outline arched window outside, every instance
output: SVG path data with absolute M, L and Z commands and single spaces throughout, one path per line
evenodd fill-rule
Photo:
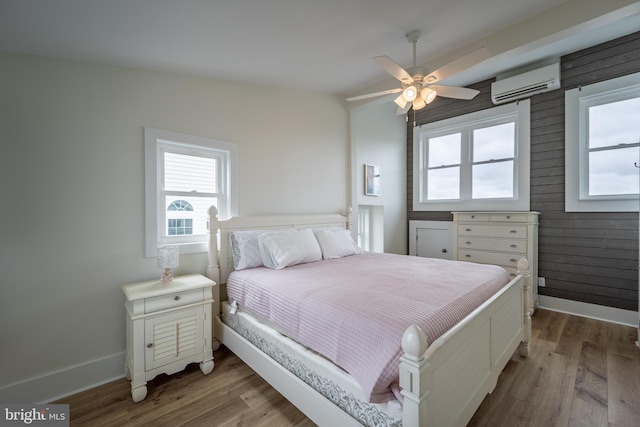
M 188 218 L 183 215 L 172 215 L 169 213 L 167 215 L 167 233 L 169 236 L 192 235 L 193 233 L 193 218 Z M 193 206 L 188 202 L 184 200 L 174 200 L 167 208 L 167 212 L 194 212 Z
M 192 205 L 188 202 L 183 200 L 177 200 L 173 202 L 172 202 L 167 209 L 169 211 L 192 211 L 194 210 Z

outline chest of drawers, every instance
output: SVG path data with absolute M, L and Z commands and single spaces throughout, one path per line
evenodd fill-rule
M 171 283 L 163 283 L 159 280 L 126 284 L 122 286 L 126 299 L 125 305 L 127 314 L 127 334 L 125 373 L 131 384 L 132 399 L 136 402 L 143 400 L 147 393 L 147 381 L 162 373 L 171 374 L 182 370 L 190 363 L 199 362 L 201 370 L 205 375 L 211 372 L 214 367 L 211 337 L 212 333 L 212 288 L 216 283 L 199 274 L 176 277 Z
M 527 280 L 529 287 L 529 309 L 532 314 L 537 304 L 538 259 L 538 212 L 453 212 L 454 220 L 454 256 L 456 260 L 498 265 L 504 267 L 512 277 L 516 276 L 518 259 L 525 256 L 529 262 L 531 273 Z

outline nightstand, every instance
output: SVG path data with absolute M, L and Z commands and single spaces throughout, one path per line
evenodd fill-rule
M 132 399 L 136 402 L 142 401 L 147 395 L 147 382 L 161 373 L 172 374 L 182 370 L 190 363 L 199 362 L 201 371 L 206 375 L 212 371 L 214 366 L 211 337 L 212 331 L 212 288 L 217 284 L 202 275 L 195 274 L 176 277 L 172 282 L 164 283 L 158 280 L 126 284 L 122 286 L 126 299 L 125 303 L 127 320 L 125 373 L 131 384 Z

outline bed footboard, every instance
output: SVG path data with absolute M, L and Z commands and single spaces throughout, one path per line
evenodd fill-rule
M 403 427 L 432 426 L 466 426 L 486 395 L 492 392 L 497 383 L 498 377 L 516 350 L 524 357 L 528 355 L 531 332 L 531 319 L 528 309 L 528 290 L 524 279 L 529 273 L 528 262 L 524 258 L 518 263 L 519 275 L 494 296 L 453 328 L 429 345 L 423 332 L 414 324 L 405 331 L 402 341 L 403 355 L 400 362 L 400 384 L 403 397 Z

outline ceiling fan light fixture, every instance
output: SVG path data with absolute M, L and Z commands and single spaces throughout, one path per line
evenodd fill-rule
M 423 108 L 427 105 L 427 102 L 421 96 L 417 96 L 413 102 L 413 110 L 419 110 Z
M 429 104 L 434 101 L 437 95 L 437 91 L 433 89 L 426 87 L 421 90 L 420 96 L 424 99 L 426 104 Z
M 403 93 L 402 94 L 404 98 L 407 102 L 410 102 L 414 100 L 418 94 L 418 92 L 415 87 L 412 85 L 404 89 Z
M 409 102 L 405 99 L 404 94 L 400 94 L 394 101 L 394 103 L 400 107 L 402 109 L 404 109 L 408 103 Z

